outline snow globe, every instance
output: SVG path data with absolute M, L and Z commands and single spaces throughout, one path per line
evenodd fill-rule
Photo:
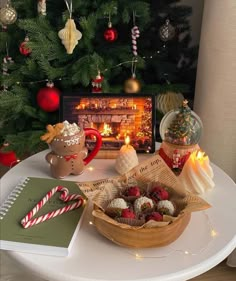
M 166 113 L 162 119 L 160 125 L 160 134 L 162 139 L 162 143 L 159 152 L 160 155 L 166 163 L 172 170 L 178 174 L 182 169 L 190 154 L 194 151 L 199 149 L 198 143 L 200 139 L 202 132 L 203 126 L 200 117 L 196 113 L 192 111 L 188 105 L 188 101 L 184 100 L 181 107 L 172 110 Z

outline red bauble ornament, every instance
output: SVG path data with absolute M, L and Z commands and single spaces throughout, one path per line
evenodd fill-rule
M 52 112 L 58 110 L 60 101 L 60 91 L 56 88 L 55 88 L 53 83 L 47 83 L 47 87 L 40 89 L 37 95 L 37 102 L 39 107 L 43 110 L 47 112 Z
M 28 47 L 27 46 L 27 42 L 29 42 L 29 40 L 28 36 L 26 36 L 24 42 L 21 43 L 19 49 L 20 53 L 25 56 L 26 56 L 30 55 L 31 51 L 32 50 Z
M 16 165 L 19 161 L 17 158 L 17 157 L 14 151 L 12 151 L 2 152 L 0 149 L 0 163 L 5 166 L 10 167 L 12 167 Z
M 108 24 L 108 28 L 105 30 L 104 35 L 105 40 L 109 42 L 113 42 L 117 40 L 118 36 L 118 33 L 116 29 L 112 27 L 112 23 L 110 21 Z

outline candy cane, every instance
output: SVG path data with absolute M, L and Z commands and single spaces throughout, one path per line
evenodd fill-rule
M 8 68 L 7 63 L 8 65 L 7 60 L 4 56 L 3 61 L 2 69 L 3 71 L 3 75 L 8 75 Z
M 9 56 L 5 56 L 3 59 L 2 70 L 2 74 L 5 75 L 9 75 L 8 70 L 8 64 L 10 63 L 14 63 L 13 59 Z M 3 87 L 6 91 L 8 87 L 5 85 L 3 85 Z
M 8 75 L 8 64 L 10 63 L 14 63 L 13 59 L 9 56 L 5 56 L 3 59 L 3 66 L 2 64 L 3 75 Z
M 40 223 L 70 211 L 79 207 L 82 205 L 84 201 L 82 197 L 78 194 L 74 194 L 68 195 L 68 189 L 62 186 L 57 186 L 49 191 L 35 206 L 21 221 L 21 223 L 24 228 L 28 228 L 32 226 Z M 60 199 L 65 202 L 68 202 L 74 200 L 78 200 L 78 202 L 76 202 L 58 209 L 36 218 L 32 218 L 45 204 L 56 192 L 62 192 Z
M 47 12 L 46 14 L 46 0 L 38 0 L 37 11 L 38 9 L 38 14 L 41 15 L 46 16 Z
M 139 30 L 137 26 L 134 26 L 131 30 L 132 43 L 132 47 L 134 56 L 137 56 L 138 55 L 137 50 L 137 38 L 139 38 L 140 34 Z

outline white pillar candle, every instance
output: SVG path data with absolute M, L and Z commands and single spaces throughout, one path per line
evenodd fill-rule
M 204 152 L 197 150 L 193 152 L 192 152 L 188 159 L 184 165 L 183 169 L 179 177 L 181 184 L 184 188 L 186 190 L 192 193 L 202 194 L 203 193 L 207 190 L 211 190 L 215 185 L 212 179 L 213 179 L 213 171 L 210 165 L 210 162 L 208 157 Z
M 122 146 L 116 159 L 115 168 L 120 175 L 121 173 L 121 175 L 127 172 L 133 168 L 134 167 L 138 165 L 138 159 L 137 154 L 134 148 L 128 143 L 130 143 L 130 139 L 128 135 L 125 140 L 125 145 Z

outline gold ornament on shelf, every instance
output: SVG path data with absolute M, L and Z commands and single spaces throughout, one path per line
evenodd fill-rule
M 141 88 L 141 84 L 139 80 L 134 77 L 132 77 L 130 78 L 125 81 L 124 88 L 125 93 L 136 93 L 140 92 Z
M 59 38 L 62 40 L 62 44 L 64 45 L 66 49 L 68 54 L 72 54 L 75 47 L 78 43 L 78 41 L 82 38 L 82 34 L 78 29 L 77 31 L 76 26 L 73 19 L 68 19 L 66 23 L 65 28 L 59 31 L 58 34 Z
M 0 23 L 2 23 L 4 25 L 9 25 L 15 23 L 15 22 L 17 19 L 17 14 L 16 10 L 12 7 L 11 8 L 10 2 L 9 0 L 5 7 L 1 8 L 0 11 Z
M 74 21 L 72 18 L 72 0 L 71 0 L 69 5 L 68 0 L 65 0 L 65 3 L 69 12 L 69 18 L 66 23 L 64 28 L 58 32 L 58 35 L 59 37 L 62 41 L 62 43 L 65 47 L 67 51 L 67 54 L 72 54 L 75 47 L 78 43 L 78 42 L 82 37 L 82 33 L 78 30 L 77 29 Z
M 182 104 L 184 99 L 184 97 L 181 93 L 169 91 L 168 92 L 159 94 L 157 97 L 157 101 L 156 102 L 157 108 L 161 113 L 165 114 L 171 110 L 179 108 Z

